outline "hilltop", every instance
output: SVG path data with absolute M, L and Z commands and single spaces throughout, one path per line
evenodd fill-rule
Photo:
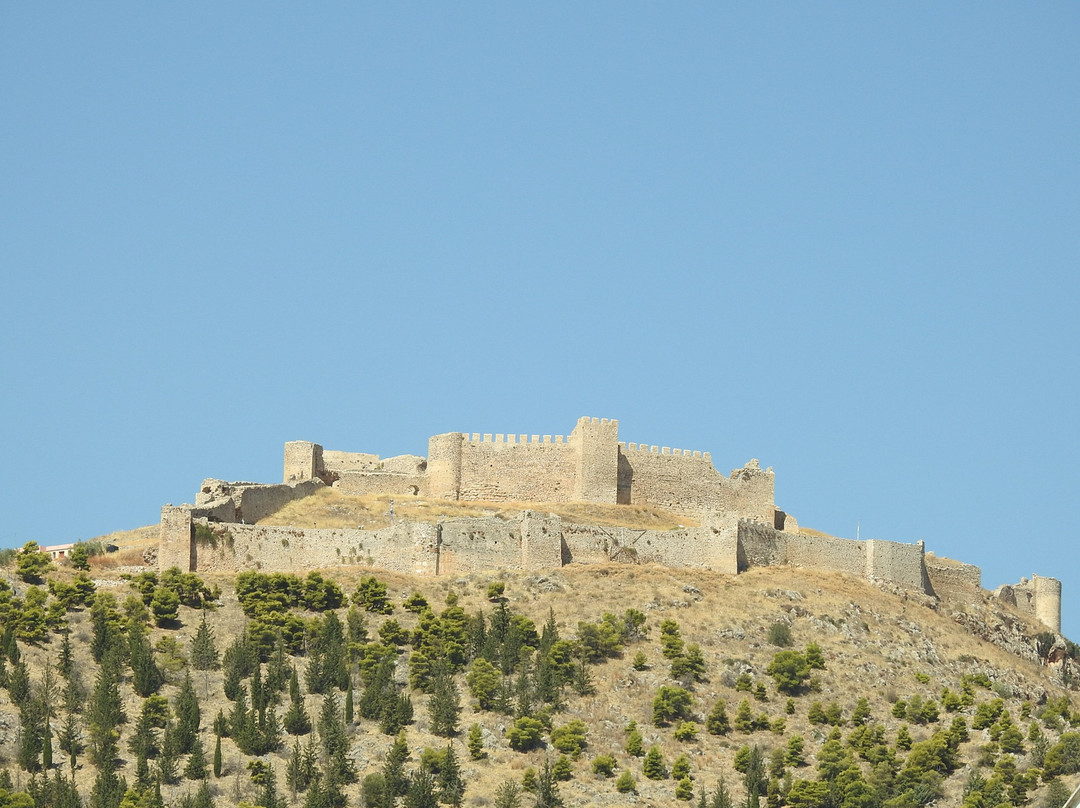
M 629 723 L 635 722 L 645 751 L 656 745 L 669 772 L 681 754 L 689 762 L 695 805 L 702 787 L 712 796 L 722 777 L 737 806 L 744 804 L 747 753 L 759 749 L 767 771 L 773 753 L 802 743 L 803 765 L 786 764 L 772 787 L 789 793 L 793 805 L 827 805 L 808 782 L 840 770 L 850 793 L 837 805 L 1037 805 L 1077 784 L 1080 706 L 1070 688 L 1072 660 L 1046 665 L 1046 627 L 987 593 L 966 603 L 949 602 L 837 572 L 771 566 L 733 575 L 700 569 L 611 563 L 567 566 L 546 572 L 487 571 L 433 578 L 347 565 L 275 580 L 296 580 L 300 591 L 328 593 L 332 580 L 346 598 L 384 583 L 391 614 L 362 611 L 368 643 L 355 645 L 348 673 L 359 706 L 378 658 L 393 661 L 393 694 L 410 697 L 415 719 L 404 727 L 409 772 L 420 768 L 423 749 L 444 750 L 449 740 L 434 734 L 428 695 L 409 683 L 436 658 L 461 659 L 454 679 L 463 707 L 451 745 L 462 768 L 465 806 L 499 805 L 500 785 L 561 760 L 556 743 L 568 751 L 569 779 L 556 783 L 565 806 L 678 805 L 676 780 L 644 777 L 645 759 L 626 752 Z M 349 605 L 270 607 L 269 595 L 251 618 L 241 608 L 255 582 L 276 578 L 252 570 L 242 575 L 207 573 L 191 577 L 220 594 L 206 612 L 180 605 L 175 620 L 145 629 L 165 680 L 158 692 L 174 703 L 192 659 L 192 647 L 204 614 L 221 653 L 240 636 L 266 641 L 259 628 L 272 624 L 295 639 L 297 652 L 278 659 L 297 671 L 306 712 L 317 726 L 326 697 L 308 692 L 307 670 L 325 658 L 317 648 L 332 611 L 349 639 L 359 613 Z M 481 612 L 490 633 L 500 611 L 535 645 L 552 615 L 567 658 L 559 708 L 543 703 L 535 679 L 540 650 L 501 659 L 508 639 L 493 651 L 452 642 L 456 624 L 471 638 Z M 117 624 L 140 621 L 140 603 L 171 584 L 143 563 L 146 537 L 136 532 L 112 557 L 95 558 L 89 576 L 98 591 L 116 596 Z M 264 755 L 244 754 L 233 737 L 222 739 L 223 775 L 208 781 L 217 806 L 265 802 L 265 787 L 252 782 L 251 761 L 271 763 L 281 804 L 305 804 L 311 792 L 292 795 L 286 779 L 294 737 L 283 733 L 282 748 Z M 382 771 L 394 737 L 358 714 L 344 732 L 346 756 L 356 768 L 357 782 L 342 787 L 349 805 L 362 805 L 365 777 Z M 123 663 L 118 688 L 128 720 L 119 726 L 117 773 L 135 786 L 139 763 L 128 746 L 146 700 L 136 694 L 133 662 Z M 102 667 L 91 658 L 94 622 L 90 605 L 70 610 L 57 626 L 67 626 L 79 676 L 89 698 Z M 201 712 L 199 736 L 209 761 L 215 745 L 214 716 L 236 710 L 225 694 L 224 670 L 194 674 Z M 509 713 L 478 709 L 467 679 L 484 652 L 509 669 L 502 698 Z M 6 692 L 0 696 L 0 754 L 16 788 L 27 786 L 29 774 L 19 768 L 20 712 Z M 781 651 L 804 655 L 816 646 L 825 667 L 812 669 L 794 696 L 781 692 L 767 669 Z M 62 637 L 52 630 L 44 642 L 17 644 L 33 683 L 40 688 L 50 661 L 55 678 Z M 691 699 L 683 714 L 654 726 L 654 700 L 683 688 Z M 539 747 L 525 752 L 510 748 L 516 719 L 533 716 L 539 721 Z M 100 771 L 83 754 L 73 778 L 87 805 Z M 164 805 L 181 805 L 197 784 L 180 776 L 180 784 L 161 786 Z M 53 745 L 54 772 L 67 773 L 67 756 L 57 746 L 64 713 L 57 700 Z M 724 703 L 731 729 L 715 736 L 705 727 L 718 702 Z M 319 522 L 347 504 L 323 493 L 325 509 L 305 512 Z M 474 761 L 468 752 L 468 729 L 478 724 L 484 757 Z M 682 644 L 679 676 L 672 676 L 671 622 Z M 572 756 L 575 719 L 584 723 L 585 738 L 579 759 Z M 26 584 L 9 575 L 20 605 L 36 599 Z M 65 567 L 48 574 L 54 585 L 78 581 L 75 571 Z M 594 760 L 614 757 L 613 778 L 593 773 Z M 627 609 L 641 613 L 645 623 L 613 639 L 626 625 Z M 637 794 L 616 791 L 617 777 L 629 771 Z M 629 516 L 665 524 L 670 515 L 657 511 Z M 750 726 L 736 727 L 744 700 L 750 710 Z M 281 720 L 290 702 L 286 688 L 275 714 Z M 330 684 L 340 712 L 346 693 Z M 260 682 L 268 678 L 273 654 L 260 669 Z M 687 721 L 696 725 L 696 739 L 685 739 Z M 537 797 L 524 792 L 520 805 L 531 806 Z M 852 782 L 867 786 L 861 803 Z M 241 679 L 248 694 L 255 685 L 250 675 Z M 85 712 L 78 727 L 90 739 Z M 10 610 L 4 626 L 20 623 Z

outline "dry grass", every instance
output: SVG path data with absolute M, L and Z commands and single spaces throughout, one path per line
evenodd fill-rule
M 537 503 L 430 500 L 412 496 L 392 496 L 396 518 L 428 523 L 451 518 L 479 517 L 516 518 L 522 511 L 531 510 L 557 515 L 569 522 L 583 522 L 607 526 L 657 530 L 667 530 L 698 524 L 691 519 L 651 507 L 581 503 Z M 367 529 L 376 529 L 389 526 L 389 495 L 348 496 L 333 488 L 323 488 L 310 496 L 291 502 L 275 513 L 259 521 L 263 525 L 317 525 L 321 528 L 346 528 L 362 526 Z

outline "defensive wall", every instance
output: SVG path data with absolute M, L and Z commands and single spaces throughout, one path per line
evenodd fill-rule
M 327 451 L 315 443 L 296 441 L 285 444 L 284 484 L 272 485 L 205 480 L 193 505 L 163 507 L 158 558 L 161 570 L 174 566 L 194 571 L 291 570 L 357 565 L 422 575 L 444 575 L 496 569 L 547 570 L 571 563 L 653 563 L 675 567 L 698 567 L 733 575 L 754 567 L 785 566 L 836 571 L 961 603 L 982 593 L 980 568 L 925 552 L 922 541 L 911 544 L 873 539 L 858 541 L 799 530 L 796 520 L 774 506 L 774 474 L 753 460 L 725 477 L 717 472 L 708 453 L 618 441 L 617 420 L 581 418 L 569 436 L 447 433 L 430 438 L 428 458 L 406 455 L 383 459 L 373 454 Z M 382 529 L 301 529 L 254 524 L 293 500 L 305 497 L 327 484 L 350 494 L 415 495 L 458 500 L 566 502 L 649 505 L 696 516 L 703 526 L 664 531 L 616 528 L 570 522 L 539 510 L 523 511 L 518 518 L 455 518 L 432 523 L 399 522 Z M 996 590 L 994 595 L 1060 633 L 1061 583 L 1053 578 L 1036 576 Z
M 321 445 L 299 440 L 285 444 L 283 481 L 287 484 L 317 479 L 353 495 L 373 494 L 414 495 L 452 500 L 542 502 L 590 502 L 608 504 L 652 505 L 684 514 L 744 517 L 774 522 L 774 476 L 771 469 L 762 470 L 755 459 L 726 477 L 714 468 L 710 453 L 654 445 L 619 442 L 618 420 L 583 417 L 569 435 L 452 432 L 430 437 L 427 458 L 407 455 L 383 459 L 376 455 L 325 450 Z

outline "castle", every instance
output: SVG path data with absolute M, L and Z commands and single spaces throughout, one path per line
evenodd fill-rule
M 982 590 L 980 568 L 927 553 L 922 542 L 859 541 L 800 531 L 795 519 L 774 505 L 774 473 L 752 460 L 726 477 L 715 469 L 709 453 L 618 441 L 618 421 L 585 417 L 568 436 L 446 433 L 429 438 L 427 458 L 411 455 L 383 458 L 371 454 L 331 451 L 305 440 L 285 443 L 282 485 L 205 480 L 194 505 L 163 507 L 158 558 L 161 569 L 177 566 L 187 570 L 300 569 L 355 564 L 417 574 L 442 575 L 503 568 L 542 571 L 567 564 L 627 561 L 707 568 L 734 575 L 751 567 L 784 565 L 835 570 L 945 599 L 965 599 Z M 579 502 L 652 506 L 689 516 L 702 525 L 662 531 L 604 527 L 574 522 L 533 509 L 514 519 L 483 517 L 445 519 L 434 524 L 400 521 L 380 530 L 296 528 L 255 524 L 290 501 L 306 497 L 327 484 L 349 495 L 384 494 L 435 499 L 545 503 Z M 995 590 L 995 594 L 1060 633 L 1061 583 L 1053 578 L 1034 576 Z

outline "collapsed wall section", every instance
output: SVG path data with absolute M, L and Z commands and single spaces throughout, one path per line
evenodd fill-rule
M 287 484 L 267 485 L 210 479 L 204 480 L 192 511 L 193 518 L 205 518 L 220 522 L 241 522 L 254 523 L 276 512 L 290 502 L 310 496 L 325 485 L 320 479 L 316 478 Z
M 713 466 L 710 453 L 631 443 L 621 444 L 618 469 L 619 501 L 637 505 L 654 506 L 685 513 L 704 512 L 724 514 L 771 523 L 775 520 L 774 475 L 771 469 L 762 470 L 755 459 L 726 477 Z

